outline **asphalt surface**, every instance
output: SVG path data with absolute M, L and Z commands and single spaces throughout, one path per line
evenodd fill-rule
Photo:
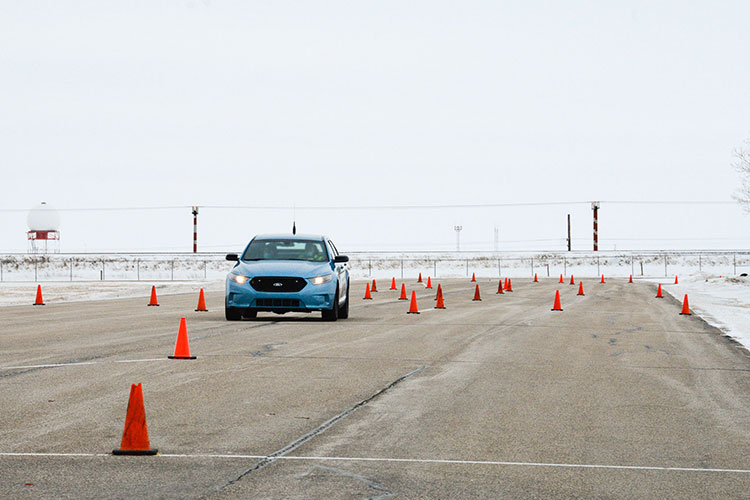
M 577 287 L 550 281 L 513 280 L 514 293 L 496 295 L 497 280 L 480 279 L 483 301 L 473 302 L 474 283 L 444 279 L 446 310 L 434 310 L 434 292 L 409 280 L 407 290 L 417 290 L 421 315 L 407 315 L 408 303 L 381 281 L 372 301 L 363 301 L 364 283 L 353 284 L 351 318 L 333 323 L 321 322 L 319 314 L 278 316 L 262 312 L 257 320 L 225 322 L 222 294 L 207 293 L 208 312 L 194 312 L 198 294 L 161 296 L 161 307 L 146 307 L 148 298 L 0 308 L 0 498 L 324 498 L 331 499 L 436 498 L 551 499 L 604 498 L 750 499 L 750 358 L 746 351 L 695 316 L 679 316 L 680 306 L 673 298 L 655 299 L 655 284 L 584 280 L 586 296 L 576 296 Z M 119 446 L 131 383 L 143 383 L 150 442 L 162 455 L 150 457 L 115 457 L 110 452 Z M 196 360 L 170 360 L 181 316 L 186 316 L 191 350 Z M 561 290 L 563 312 L 550 312 L 556 289 Z

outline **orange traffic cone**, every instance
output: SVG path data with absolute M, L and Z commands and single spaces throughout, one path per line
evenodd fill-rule
M 498 286 L 498 290 L 497 290 L 496 294 L 502 294 L 504 293 L 503 288 L 503 284 L 502 280 L 499 280 Z
M 575 285 L 574 277 L 571 273 L 570 283 L 568 284 L 572 285 Z
M 190 351 L 185 317 L 180 319 L 180 323 L 174 354 L 167 357 L 170 359 L 196 359 L 196 357 L 190 355 Z
M 688 296 L 689 295 L 685 294 L 683 302 L 682 311 L 679 313 L 682 315 L 691 315 L 691 313 L 689 307 Z
M 394 278 L 393 276 L 391 285 L 390 290 L 397 290 L 396 284 L 395 277 Z
M 435 298 L 432 300 L 436 300 L 436 302 L 441 295 L 442 297 L 442 288 L 440 284 L 438 284 L 437 291 Z
M 506 291 L 509 292 L 513 292 L 511 280 L 509 277 L 507 280 L 507 284 L 505 288 Z
M 440 284 L 439 284 L 436 298 L 437 302 L 435 308 L 436 309 L 445 309 L 444 301 L 442 291 Z
M 421 272 L 420 272 L 418 277 L 418 281 L 416 282 L 421 283 L 423 282 Z
M 471 282 L 476 282 L 476 280 L 475 273 L 472 273 L 472 277 Z
M 535 282 L 538 282 L 538 278 L 536 273 L 535 272 L 534 279 L 533 281 Z
M 656 298 L 663 298 L 662 289 L 661 284 L 658 285 L 658 286 Z
M 579 287 L 578 294 L 576 295 L 582 296 L 586 295 L 584 293 L 582 281 L 580 282 L 579 283 Z
M 563 274 L 561 274 L 559 279 L 559 283 L 562 283 L 560 284 L 564 283 Z
M 148 306 L 159 306 L 156 293 L 155 286 L 152 286 L 151 296 L 149 301 Z
M 475 290 L 473 301 L 481 301 L 480 290 L 479 291 L 479 286 L 477 283 Z
M 678 284 L 678 277 L 676 274 L 675 277 L 674 283 L 675 285 Z
M 378 292 L 377 288 L 376 281 L 377 280 L 373 279 L 371 288 L 371 292 L 376 293 L 374 292 Z
M 605 279 L 603 274 L 602 273 L 600 283 L 604 284 L 605 283 Z
M 629 283 L 633 283 L 633 280 L 632 273 L 629 278 Z
M 562 311 L 562 310 L 559 291 L 558 289 L 555 296 L 553 308 L 550 310 L 555 311 Z
M 203 312 L 208 311 L 206 307 L 204 293 L 203 287 L 202 289 L 201 287 L 199 295 L 199 299 L 197 307 L 195 311 L 198 312 Z
M 416 296 L 416 292 L 412 291 L 410 306 L 409 311 L 408 309 L 407 314 L 420 314 L 418 310 Z
M 120 448 L 113 450 L 113 455 L 157 455 L 158 449 L 151 449 L 148 436 L 144 404 L 143 399 L 142 387 L 140 383 L 138 384 L 132 384 L 130 393 L 125 422 Z
M 402 283 L 401 292 L 399 299 L 400 300 L 408 300 L 408 298 L 406 294 L 405 284 Z
M 45 305 L 43 301 L 41 286 L 42 285 L 38 285 L 36 293 L 36 296 L 35 301 L 33 305 Z
M 431 279 L 428 275 L 428 277 L 425 289 L 432 289 Z
M 363 300 L 372 300 L 371 292 L 370 290 L 370 286 L 369 281 L 366 285 L 366 289 L 365 294 L 363 298 Z

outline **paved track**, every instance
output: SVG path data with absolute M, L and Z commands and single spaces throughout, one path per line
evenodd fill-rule
M 443 280 L 447 310 L 433 311 L 433 291 L 417 287 L 421 315 L 406 315 L 407 305 L 382 281 L 373 301 L 361 301 L 364 283 L 353 285 L 351 320 L 324 324 L 317 315 L 263 315 L 257 321 L 225 322 L 221 294 L 207 294 L 209 313 L 194 313 L 197 294 L 161 297 L 161 308 L 147 308 L 143 299 L 0 308 L 0 498 L 493 498 L 728 498 L 750 498 L 750 357 L 742 349 L 696 317 L 678 316 L 679 304 L 672 299 L 655 300 L 653 284 L 585 281 L 586 297 L 576 297 L 577 287 L 546 281 L 536 284 L 515 279 L 513 293 L 495 295 L 496 281 L 480 280 L 484 301 L 472 302 L 473 285 L 466 280 Z M 155 457 L 114 457 L 108 454 L 119 445 L 130 383 L 143 383 L 151 444 L 164 455 Z M 193 361 L 170 360 L 180 316 L 187 316 Z M 555 289 L 561 288 L 564 312 L 550 312 Z

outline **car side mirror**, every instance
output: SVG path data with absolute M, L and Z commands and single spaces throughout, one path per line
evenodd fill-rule
M 349 261 L 349 257 L 344 255 L 339 255 L 334 258 L 334 263 L 345 263 Z
M 226 255 L 226 260 L 229 261 L 239 261 L 239 257 L 238 254 L 234 253 L 231 253 Z

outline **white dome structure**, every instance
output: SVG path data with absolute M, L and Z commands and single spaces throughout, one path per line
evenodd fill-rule
M 59 252 L 59 246 L 60 234 L 59 230 L 60 224 L 60 216 L 58 211 L 44 201 L 30 210 L 27 217 L 27 223 L 28 227 L 27 236 L 30 253 L 47 253 L 51 251 L 55 253 Z
M 58 211 L 45 202 L 44 201 L 30 210 L 27 217 L 27 223 L 29 231 L 59 231 L 60 225 L 60 216 Z

